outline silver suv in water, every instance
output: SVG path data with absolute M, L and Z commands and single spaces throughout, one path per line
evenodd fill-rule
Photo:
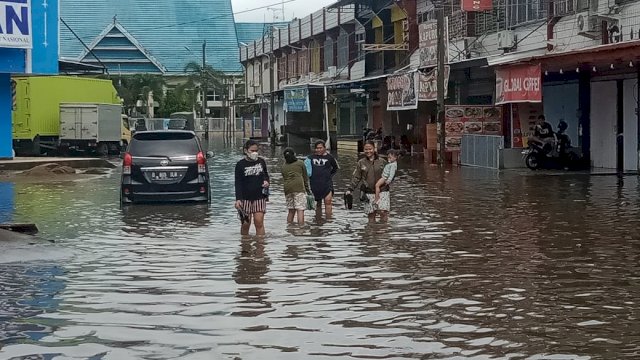
M 205 152 L 196 133 L 189 131 L 168 130 L 170 131 L 145 131 L 136 133 L 123 156 L 123 163 L 120 195 L 121 203 L 188 201 L 211 202 L 210 180 L 207 160 L 214 155 L 210 152 Z

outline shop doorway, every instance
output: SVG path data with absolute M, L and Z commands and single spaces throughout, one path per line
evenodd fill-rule
M 617 139 L 617 122 L 618 117 L 617 104 L 617 96 L 618 90 L 616 81 L 591 82 L 591 155 L 592 165 L 594 168 L 611 169 L 617 169 L 618 162 Z

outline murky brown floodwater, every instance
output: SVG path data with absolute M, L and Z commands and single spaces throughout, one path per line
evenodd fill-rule
M 237 156 L 235 152 L 221 153 L 211 162 L 215 189 L 212 208 L 193 206 L 138 206 L 122 211 L 118 208 L 118 172 L 98 180 L 56 184 L 15 183 L 14 221 L 33 221 L 69 255 L 66 260 L 0 265 L 0 358 L 31 359 L 401 359 L 640 359 L 640 277 L 640 202 L 637 177 L 546 176 L 461 169 L 444 174 L 419 162 L 405 159 L 392 195 L 394 211 L 391 224 L 369 226 L 360 211 L 346 212 L 339 203 L 335 221 L 301 227 L 286 227 L 280 177 L 276 171 L 267 221 L 268 236 L 264 242 L 240 238 L 234 209 L 232 169 Z M 342 155 L 339 185 L 347 178 L 355 157 Z

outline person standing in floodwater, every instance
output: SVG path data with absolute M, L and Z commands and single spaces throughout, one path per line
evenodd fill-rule
M 285 163 L 282 168 L 282 173 L 284 186 L 284 190 L 288 212 L 287 222 L 290 224 L 294 222 L 294 218 L 297 216 L 298 224 L 305 224 L 304 213 L 307 208 L 307 194 L 311 193 L 309 184 L 309 180 L 306 168 L 304 162 L 297 158 L 294 150 L 290 148 L 286 148 L 283 153 Z
M 266 163 L 258 154 L 258 144 L 252 140 L 248 140 L 244 146 L 245 157 L 236 163 L 235 172 L 235 190 L 236 198 L 235 207 L 238 211 L 241 222 L 241 235 L 248 235 L 253 220 L 256 232 L 260 236 L 265 234 L 264 219 L 266 211 L 266 205 L 269 194 L 268 190 L 270 181 Z
M 332 209 L 334 191 L 333 178 L 339 169 L 338 164 L 334 157 L 327 152 L 326 146 L 324 140 L 317 140 L 314 145 L 315 153 L 309 156 L 306 161 L 307 171 L 310 178 L 310 183 L 312 192 L 317 203 L 316 211 L 318 216 L 322 216 L 322 208 L 323 202 L 325 207 L 325 214 L 327 218 L 332 217 Z
M 376 197 L 375 193 L 376 185 L 382 177 L 386 162 L 384 159 L 380 158 L 375 149 L 375 145 L 372 140 L 364 143 L 364 150 L 365 158 L 359 160 L 353 173 L 352 179 L 346 194 L 351 194 L 358 185 L 362 183 L 360 189 L 363 196 L 361 197 L 364 204 L 364 210 L 368 217 L 370 223 L 375 222 L 378 215 L 382 222 L 387 222 L 390 209 L 389 185 L 385 183 L 380 187 L 380 201 L 376 204 Z

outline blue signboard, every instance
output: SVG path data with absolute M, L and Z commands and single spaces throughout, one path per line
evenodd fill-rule
M 31 49 L 32 35 L 31 21 L 30 0 L 0 0 L 0 47 L 9 48 L 18 48 Z
M 7 31 L 17 32 L 22 31 L 15 23 L 23 18 L 8 17 L 9 13 L 2 7 L 9 3 L 24 3 L 29 4 L 28 0 L 19 0 L 7 1 L 0 0 L 0 73 L 53 75 L 58 73 L 59 43 L 58 0 L 48 0 L 36 1 L 31 5 L 30 22 L 30 49 L 21 49 L 3 46 L 2 35 L 8 36 Z
M 287 112 L 310 112 L 309 92 L 308 88 L 304 87 L 305 88 L 284 89 L 284 110 Z
M 27 68 L 28 73 L 44 75 L 53 74 L 57 75 L 59 70 L 58 66 L 59 54 L 59 0 L 38 0 L 31 4 L 32 12 L 32 23 L 33 41 L 30 59 L 31 70 Z
M 0 0 L 0 158 L 13 158 L 12 141 L 12 111 L 11 74 L 20 74 L 58 75 L 59 43 L 59 0 Z

